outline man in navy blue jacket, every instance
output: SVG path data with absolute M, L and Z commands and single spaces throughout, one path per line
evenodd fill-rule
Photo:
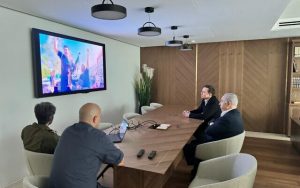
M 220 105 L 222 112 L 220 116 L 221 117 L 215 120 L 215 121 L 210 123 L 209 127 L 205 130 L 206 142 L 207 142 L 219 140 L 231 137 L 239 134 L 243 132 L 244 130 L 243 125 L 243 121 L 240 113 L 237 109 L 238 99 L 236 95 L 232 93 L 227 93 L 221 98 Z
M 192 176 L 195 173 L 199 162 L 195 157 L 195 150 L 197 145 L 202 143 L 220 140 L 223 139 L 238 135 L 244 131 L 243 125 L 243 121 L 240 113 L 237 109 L 238 101 L 237 95 L 233 93 L 227 93 L 223 95 L 219 104 L 222 111 L 220 117 L 213 122 L 209 122 L 209 127 L 205 131 L 204 140 L 200 140 L 196 139 L 185 145 L 183 151 L 188 165 L 194 165 L 194 168 L 192 172 Z

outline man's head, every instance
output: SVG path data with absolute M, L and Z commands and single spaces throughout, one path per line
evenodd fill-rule
M 209 85 L 204 85 L 201 91 L 201 98 L 204 99 L 210 99 L 213 95 L 214 97 L 215 91 L 215 90 L 213 86 Z
M 69 47 L 66 45 L 64 45 L 63 50 L 64 50 L 64 54 L 68 57 L 69 57 L 70 53 Z
M 222 97 L 219 104 L 222 111 L 224 111 L 237 108 L 238 102 L 238 98 L 236 94 L 232 93 L 225 93 Z
M 79 113 L 79 120 L 80 122 L 84 122 L 89 124 L 93 126 L 94 128 L 98 128 L 101 120 L 101 115 L 100 117 L 101 111 L 101 109 L 97 104 L 93 103 L 86 103 L 80 108 Z
M 55 111 L 56 113 L 56 108 L 52 103 L 48 102 L 42 102 L 38 104 L 37 104 L 34 109 L 35 115 L 38 121 L 38 124 L 49 125 L 52 123 L 54 117 Z

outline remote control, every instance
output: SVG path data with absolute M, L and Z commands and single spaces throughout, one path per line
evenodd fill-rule
M 138 159 L 139 158 L 143 156 L 145 152 L 145 150 L 144 149 L 140 149 L 138 153 L 137 154 Z
M 156 151 L 151 151 L 149 155 L 148 154 L 148 159 L 152 160 L 156 155 Z

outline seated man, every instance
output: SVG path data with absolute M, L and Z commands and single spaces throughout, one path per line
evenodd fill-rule
M 194 140 L 190 143 L 185 145 L 183 151 L 184 149 L 184 155 L 189 166 L 190 165 L 195 165 L 191 175 L 195 175 L 199 162 L 195 157 L 195 150 L 197 145 L 202 143 L 220 140 L 241 134 L 244 130 L 243 125 L 243 121 L 240 113 L 237 109 L 238 101 L 237 95 L 232 93 L 225 93 L 221 99 L 220 106 L 222 111 L 221 116 L 209 125 L 209 126 L 205 131 L 205 139 L 200 141 L 198 140 Z
M 38 123 L 34 123 L 23 128 L 21 135 L 25 149 L 30 151 L 44 153 L 53 154 L 59 139 L 59 136 L 52 130 L 49 127 L 53 120 L 56 109 L 56 108 L 52 103 L 48 102 L 41 102 L 35 106 L 34 110 Z
M 215 92 L 215 90 L 213 86 L 209 85 L 205 85 L 202 89 L 201 94 L 201 98 L 202 100 L 200 105 L 197 109 L 190 111 L 183 111 L 183 116 L 186 117 L 204 120 L 204 122 L 198 127 L 193 136 L 199 140 L 203 140 L 204 135 L 203 135 L 205 130 L 208 126 L 208 122 L 219 117 L 221 113 L 221 110 L 219 106 L 219 102 L 217 98 L 214 96 Z
M 79 115 L 79 122 L 65 129 L 61 137 L 54 156 L 50 178 L 50 188 L 98 188 L 102 186 L 97 183 L 97 173 L 102 163 L 107 163 L 117 165 L 123 164 L 123 152 L 116 148 L 108 136 L 102 131 L 98 129 L 101 118 L 100 116 L 101 110 L 99 106 L 93 103 L 87 103 L 80 108 Z

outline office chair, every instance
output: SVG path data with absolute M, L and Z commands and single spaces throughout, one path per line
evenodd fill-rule
M 148 106 L 143 106 L 142 105 L 141 110 L 142 115 L 146 113 L 156 109 L 156 108 Z
M 128 112 L 130 113 L 124 113 L 123 116 L 123 120 L 125 120 L 128 124 L 129 122 L 129 120 L 141 115 L 141 114 L 136 113 L 132 112 Z
M 195 157 L 202 160 L 206 160 L 222 156 L 239 153 L 241 150 L 244 141 L 245 135 L 245 131 L 240 134 L 232 137 L 216 141 L 201 144 L 197 145 L 195 153 Z
M 28 176 L 23 178 L 23 188 L 50 188 L 49 183 L 49 178 L 46 176 Z
M 99 129 L 102 130 L 103 130 L 113 127 L 113 123 L 105 122 L 101 122 L 99 126 Z
M 164 106 L 162 104 L 158 103 L 150 103 L 150 107 L 158 108 Z
M 24 149 L 24 151 L 26 158 L 26 164 L 30 175 L 39 175 L 50 176 L 53 158 L 53 154 L 49 154 L 34 152 Z
M 252 188 L 254 183 L 255 178 L 257 169 L 257 160 L 252 155 L 243 153 L 235 154 L 220 157 L 201 162 L 198 167 L 197 173 L 195 177 L 191 183 L 190 182 L 189 188 Z

